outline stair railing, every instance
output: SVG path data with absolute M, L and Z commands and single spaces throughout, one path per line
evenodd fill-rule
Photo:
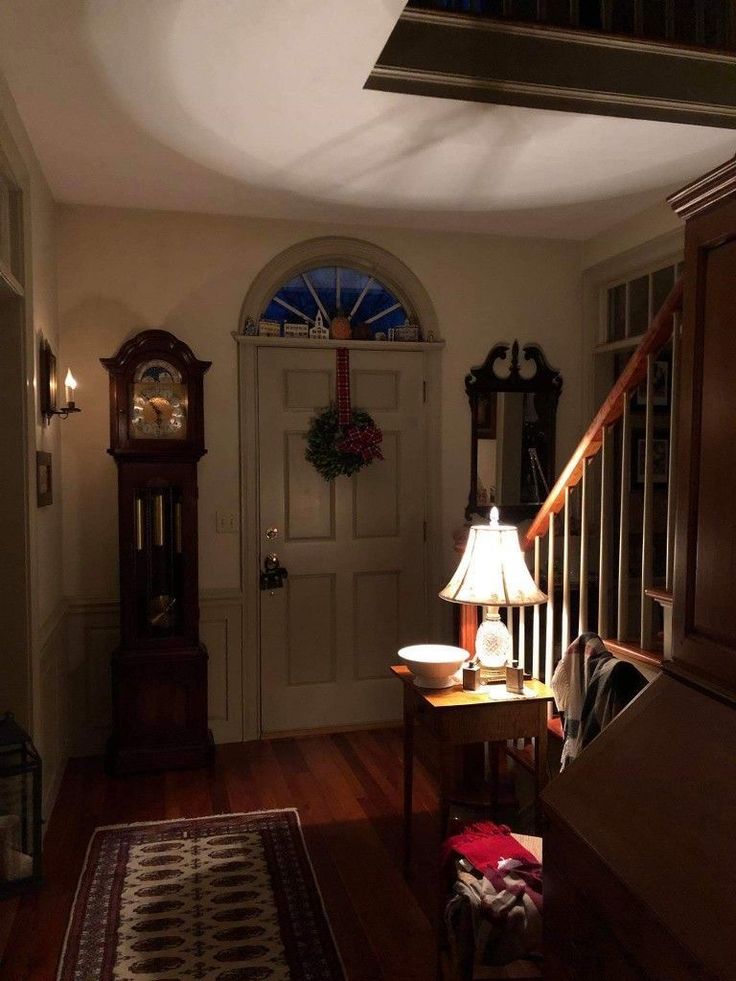
M 665 650 L 674 566 L 674 470 L 676 459 L 679 342 L 683 287 L 679 278 L 593 420 L 522 539 L 523 549 L 533 552 L 533 578 L 549 598 L 541 607 L 505 609 L 506 621 L 513 640 L 514 654 L 534 678 L 550 683 L 554 667 L 573 636 L 594 629 L 613 653 L 651 668 L 661 667 L 662 653 L 653 633 L 655 603 L 664 609 Z M 644 452 L 641 517 L 631 514 L 632 456 L 631 398 L 645 382 Z M 666 483 L 666 556 L 664 582 L 654 581 L 655 481 Z M 655 429 L 655 365 L 658 354 L 671 342 L 669 411 Z M 461 605 L 458 643 L 472 653 L 481 608 Z M 665 428 L 668 445 L 665 482 L 662 466 L 655 471 L 656 444 Z M 639 576 L 632 575 L 631 535 L 641 536 Z M 639 611 L 637 630 L 631 632 L 631 586 L 639 579 L 635 593 Z M 574 536 L 579 542 L 579 556 L 572 546 Z M 464 543 L 456 544 L 461 555 Z M 613 470 L 618 456 L 618 474 Z
M 680 278 L 665 301 L 526 532 L 522 547 L 533 552 L 534 580 L 549 594 L 545 608 L 532 608 L 531 651 L 519 645 L 519 656 L 536 677 L 549 681 L 555 664 L 573 636 L 594 628 L 616 653 L 654 666 L 662 663 L 654 636 L 654 602 L 666 604 L 671 593 L 674 562 L 674 469 L 676 458 L 677 373 L 683 286 Z M 632 455 L 631 396 L 645 383 L 643 494 L 641 519 L 636 521 L 631 509 Z M 667 450 L 666 554 L 664 584 L 654 582 L 654 526 L 655 480 L 664 484 L 663 453 Z M 669 412 L 666 417 L 667 447 L 663 447 L 659 424 L 655 433 L 655 364 L 658 353 L 671 341 Z M 631 583 L 638 577 L 638 630 L 633 643 L 630 634 Z M 632 576 L 631 535 L 641 535 L 640 576 Z M 579 532 L 579 557 L 573 556 L 571 528 L 573 524 Z M 525 621 L 528 613 L 522 608 L 517 636 L 527 636 Z M 577 612 L 572 609 L 571 584 L 577 580 Z M 619 473 L 614 475 L 614 443 L 618 443 Z M 592 491 L 597 483 L 597 515 Z M 659 466 L 655 472 L 655 452 Z

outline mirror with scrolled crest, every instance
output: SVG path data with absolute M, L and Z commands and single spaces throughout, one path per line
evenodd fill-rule
M 483 364 L 473 367 L 464 380 L 471 411 L 471 477 L 466 519 L 488 518 L 490 506 L 498 506 L 504 521 L 516 523 L 532 518 L 547 496 L 555 478 L 556 415 L 562 384 L 561 374 L 550 366 L 540 346 L 528 343 L 521 350 L 525 364 L 520 364 L 520 348 L 516 339 L 513 344 L 499 343 L 490 350 Z

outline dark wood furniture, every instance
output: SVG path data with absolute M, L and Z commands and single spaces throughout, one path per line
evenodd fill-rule
M 422 723 L 437 740 L 437 758 L 439 766 L 440 819 L 442 831 L 447 827 L 450 805 L 456 794 L 456 783 L 463 768 L 458 764 L 457 747 L 480 743 L 535 737 L 535 789 L 537 798 L 547 779 L 547 709 L 553 698 L 552 690 L 537 680 L 525 681 L 525 694 L 519 695 L 507 692 L 504 683 L 490 686 L 491 691 L 464 691 L 460 685 L 440 690 L 418 688 L 414 683 L 414 677 L 405 665 L 391 667 L 392 672 L 403 684 L 404 766 L 404 867 L 408 875 L 411 864 L 413 793 L 414 723 Z
M 731 367 L 736 357 L 736 309 L 732 289 L 736 276 L 736 162 L 732 161 L 672 197 L 670 202 L 687 221 L 679 417 L 675 435 L 679 446 L 677 528 L 672 660 L 664 660 L 662 673 L 595 741 L 575 763 L 548 786 L 543 796 L 549 826 L 545 841 L 545 979 L 685 981 L 734 977 L 736 922 L 730 874 L 736 865 L 736 784 L 732 775 L 736 752 L 736 605 L 733 600 L 736 465 L 731 448 L 732 421 L 736 415 L 736 394 Z
M 197 360 L 189 348 L 168 332 L 148 329 L 124 343 L 114 358 L 101 359 L 110 376 L 110 451 L 118 466 L 121 644 L 112 656 L 113 726 L 107 753 L 109 770 L 116 773 L 204 764 L 210 753 L 211 742 L 207 726 L 207 652 L 199 640 L 197 517 L 197 462 L 204 453 L 203 378 L 211 363 Z

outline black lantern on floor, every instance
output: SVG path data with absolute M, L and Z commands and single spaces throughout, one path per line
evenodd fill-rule
M 9 711 L 0 720 L 0 898 L 18 891 L 26 886 L 41 883 L 41 835 L 42 813 L 41 788 L 41 759 L 28 734 L 18 724 Z

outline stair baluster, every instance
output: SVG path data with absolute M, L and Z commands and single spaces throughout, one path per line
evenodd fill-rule
M 654 539 L 653 524 L 654 478 L 654 367 L 655 355 L 650 353 L 647 358 L 645 434 L 644 496 L 643 511 L 641 574 L 640 607 L 640 645 L 642 649 L 651 650 L 653 645 L 653 631 L 652 602 L 646 594 L 646 590 L 653 585 L 653 543 Z
M 618 583 L 617 626 L 617 638 L 627 639 L 629 612 L 629 493 L 631 474 L 631 461 L 628 449 L 631 443 L 630 398 L 624 397 L 621 433 L 621 465 L 620 488 L 619 530 Z

